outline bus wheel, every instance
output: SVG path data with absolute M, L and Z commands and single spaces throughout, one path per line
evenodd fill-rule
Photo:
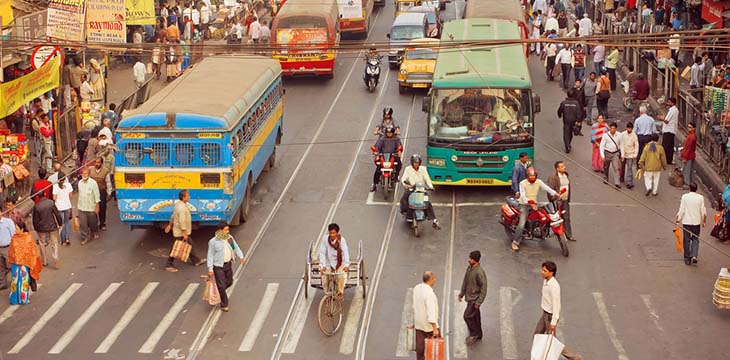
M 240 213 L 240 222 L 243 223 L 247 222 L 249 218 L 250 203 L 251 187 L 251 182 L 252 180 L 250 176 L 247 184 L 243 201 L 241 206 Z

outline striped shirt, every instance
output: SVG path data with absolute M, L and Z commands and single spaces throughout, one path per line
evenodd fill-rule
M 599 123 L 597 122 L 592 125 L 591 132 L 591 142 L 594 143 L 596 142 L 600 144 L 601 141 L 604 133 L 606 132 L 608 128 L 606 124 L 604 123 Z

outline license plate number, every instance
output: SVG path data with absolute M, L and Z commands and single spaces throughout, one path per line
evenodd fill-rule
M 494 179 L 466 179 L 467 184 L 476 184 L 487 185 L 491 185 L 494 183 Z

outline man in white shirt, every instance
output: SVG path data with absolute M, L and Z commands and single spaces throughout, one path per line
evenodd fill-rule
M 557 19 L 554 14 L 551 14 L 545 22 L 544 29 L 545 30 L 545 34 L 550 34 L 554 29 L 556 33 L 557 33 L 559 29 L 559 24 Z
M 258 43 L 261 36 L 261 23 L 260 25 L 257 15 L 254 20 L 249 26 L 249 35 L 252 40 L 253 43 Z
M 416 336 L 415 340 L 417 360 L 425 360 L 425 339 L 428 337 L 439 337 L 438 314 L 439 316 L 438 300 L 432 287 L 437 279 L 431 271 L 425 271 L 422 277 L 423 283 L 416 285 L 413 289 L 413 299 L 414 325 Z
M 622 143 L 622 136 L 617 131 L 617 124 L 613 121 L 609 126 L 609 132 L 605 133 L 602 138 L 599 149 L 599 153 L 603 161 L 604 177 L 604 182 L 608 184 L 609 178 L 609 172 L 612 167 L 613 169 L 614 184 L 616 188 L 620 188 L 619 169 L 620 171 L 620 159 L 624 158 Z
M 210 23 L 211 11 L 210 6 L 207 2 L 202 2 L 200 13 L 200 17 L 201 17 L 200 21 L 201 25 L 200 24 L 200 29 L 202 36 L 207 40 L 209 36 L 208 31 L 209 21 Z
M 349 254 L 346 239 L 341 236 L 339 224 L 334 223 L 328 224 L 328 234 L 321 240 L 319 252 L 320 272 L 323 274 L 322 279 L 323 288 L 327 291 L 329 284 L 329 276 L 324 275 L 332 275 L 336 273 L 336 283 L 337 287 L 336 291 L 338 297 L 342 298 L 350 262 Z
M 264 21 L 262 23 L 260 31 L 261 31 L 260 36 L 260 42 L 265 43 L 269 41 L 271 36 L 271 31 L 268 25 L 268 22 Z
M 686 265 L 696 264 L 698 262 L 697 257 L 698 256 L 700 227 L 706 226 L 706 218 L 707 216 L 704 197 L 696 192 L 698 187 L 696 183 L 690 183 L 689 188 L 690 192 L 682 195 L 679 210 L 677 214 L 676 225 L 682 224 L 683 234 L 684 261 Z
M 526 179 L 521 181 L 519 185 L 520 192 L 519 193 L 518 199 L 520 206 L 520 214 L 518 225 L 513 237 L 511 247 L 513 251 L 518 251 L 520 244 L 523 239 L 523 234 L 524 230 L 530 210 L 535 211 L 538 209 L 537 204 L 537 200 L 540 189 L 541 189 L 548 193 L 551 198 L 559 194 L 558 193 L 538 178 L 537 170 L 533 167 L 528 168 L 526 173 L 527 175 Z
M 408 200 L 412 187 L 420 183 L 424 185 L 427 189 L 433 190 L 434 188 L 426 168 L 427 167 L 421 166 L 422 158 L 417 154 L 413 154 L 410 159 L 411 165 L 405 169 L 401 178 L 401 182 L 405 190 L 400 201 L 400 210 L 402 214 L 408 212 L 408 218 L 412 218 L 411 210 L 408 207 Z M 433 207 L 430 201 L 426 201 L 427 206 L 426 213 L 427 218 L 433 219 L 433 228 L 440 229 L 439 221 L 436 217 Z
M 579 22 L 579 29 L 578 33 L 580 37 L 582 37 L 591 36 L 593 32 L 593 26 L 592 21 L 589 17 L 587 13 L 585 13 L 582 18 Z M 587 48 L 585 52 L 590 53 Z
M 627 188 L 633 188 L 634 175 L 637 171 L 638 151 L 639 145 L 638 138 L 635 132 L 633 132 L 633 123 L 629 122 L 626 126 L 626 130 L 621 135 L 621 145 L 622 149 L 621 153 L 623 158 L 623 170 L 624 178 Z
M 146 68 L 144 64 L 139 60 L 137 60 L 137 61 L 133 67 L 133 71 L 134 79 L 135 84 L 138 89 L 142 87 L 145 82 L 146 78 Z
M 666 105 L 668 108 L 666 115 L 657 117 L 664 122 L 662 129 L 662 146 L 665 152 L 668 165 L 673 165 L 674 152 L 675 136 L 677 128 L 679 112 L 676 106 L 676 98 L 670 96 L 666 101 Z
M 530 34 L 530 38 L 534 40 L 540 39 L 541 33 L 540 29 L 543 22 L 543 16 L 541 10 L 537 10 L 535 13 L 534 11 L 531 23 L 532 30 Z M 535 42 L 530 45 L 530 50 L 535 51 L 538 56 L 541 56 L 542 47 L 540 42 Z
M 560 64 L 562 76 L 562 82 L 563 88 L 567 90 L 569 86 L 570 76 L 572 68 L 573 51 L 570 47 L 570 44 L 566 44 L 557 54 L 556 59 L 556 63 Z
M 535 329 L 535 334 L 551 334 L 555 336 L 557 324 L 560 318 L 561 304 L 561 291 L 560 286 L 555 276 L 557 271 L 557 267 L 555 263 L 551 261 L 546 261 L 541 264 L 543 281 L 541 305 L 543 313 Z M 562 351 L 561 355 L 568 359 L 581 360 L 582 356 L 574 352 L 566 345 Z

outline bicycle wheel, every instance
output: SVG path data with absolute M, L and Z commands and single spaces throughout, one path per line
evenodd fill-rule
M 318 322 L 321 332 L 327 336 L 331 336 L 335 334 L 341 325 L 342 319 L 342 302 L 333 295 L 327 294 L 321 299 L 318 309 Z

